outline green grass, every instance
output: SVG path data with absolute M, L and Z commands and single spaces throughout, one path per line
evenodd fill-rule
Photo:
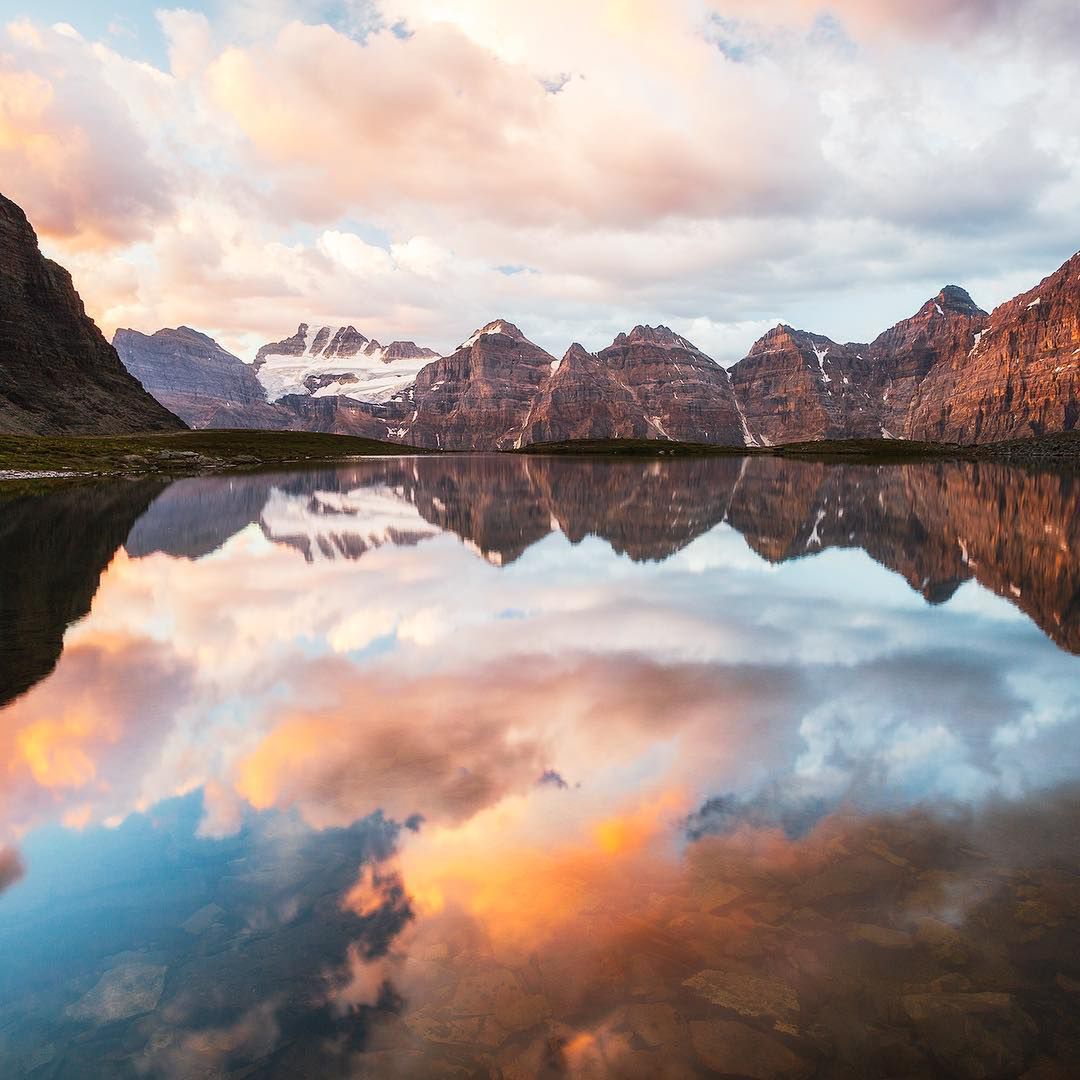
M 523 454 L 579 456 L 688 457 L 715 456 L 775 456 L 794 459 L 854 463 L 881 464 L 936 460 L 988 460 L 1022 464 L 1077 467 L 1080 463 L 1080 431 L 975 446 L 891 439 L 854 439 L 809 441 L 766 447 L 739 447 L 634 439 L 583 440 L 533 444 L 513 452 Z
M 335 462 L 360 457 L 438 452 L 346 435 L 292 431 L 200 430 L 162 434 L 72 437 L 0 435 L 0 472 L 61 472 L 88 476 L 107 475 L 183 474 L 224 469 L 251 469 Z M 624 439 L 570 441 L 532 445 L 511 453 L 548 455 L 630 457 L 681 457 L 771 455 L 797 459 L 861 463 L 892 463 L 925 460 L 999 460 L 1018 464 L 1080 466 L 1080 433 L 1074 432 L 977 447 L 897 440 L 852 439 L 795 443 L 772 447 L 726 447 L 706 444 Z
M 533 444 L 508 452 L 518 454 L 602 456 L 719 456 L 728 455 L 743 456 L 748 452 L 747 448 L 720 446 L 710 444 L 639 439 L 587 439 Z M 749 452 L 761 452 L 749 447 Z
M 744 447 L 634 439 L 610 439 L 534 444 L 514 452 L 526 454 L 608 456 L 732 456 L 763 455 L 853 461 L 878 461 L 968 457 L 967 448 L 949 444 L 864 439 L 815 441 L 780 445 L 773 447 Z
M 200 430 L 160 434 L 112 436 L 40 436 L 0 435 L 0 471 L 55 471 L 89 475 L 199 471 L 226 468 L 247 468 L 337 461 L 353 457 L 382 456 L 425 452 L 411 447 L 344 435 L 311 432 L 231 430 L 225 431 Z

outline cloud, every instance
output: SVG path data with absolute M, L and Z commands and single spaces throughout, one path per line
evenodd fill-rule
M 122 36 L 103 43 L 23 20 L 6 29 L 0 53 L 0 157 L 7 193 L 23 204 L 105 328 L 196 324 L 244 356 L 305 322 L 352 323 L 381 340 L 406 337 L 447 351 L 494 315 L 510 318 L 557 355 L 574 339 L 596 349 L 636 321 L 667 322 L 731 364 L 767 326 L 783 319 L 847 340 L 864 340 L 915 309 L 947 279 L 974 286 L 988 305 L 1040 277 L 1075 249 L 1077 146 L 1070 120 L 1078 76 L 1064 42 L 1077 39 L 1080 18 L 1059 0 L 1038 0 L 1033 13 L 1003 4 L 856 3 L 816 4 L 638 0 L 634 3 L 517 5 L 410 0 L 329 4 L 224 4 L 211 15 L 179 10 L 160 13 L 169 70 L 127 57 Z
M 62 240 L 71 248 L 104 250 L 150 238 L 154 224 L 167 218 L 172 210 L 172 176 L 156 163 L 113 76 L 138 84 L 142 92 L 154 95 L 161 77 L 151 69 L 122 60 L 119 55 L 92 45 L 62 27 L 43 30 L 26 21 L 9 24 L 0 57 L 0 164 L 5 192 L 23 205 L 36 229 L 45 236 Z
M 684 63 L 709 82 L 706 94 L 686 80 L 666 87 L 676 102 L 621 101 L 604 81 L 572 80 L 557 94 L 550 94 L 527 68 L 502 62 L 450 24 L 422 24 L 407 40 L 383 30 L 361 44 L 325 26 L 287 25 L 271 45 L 225 51 L 208 70 L 212 97 L 242 127 L 263 161 L 294 174 L 306 187 L 316 177 L 331 214 L 358 203 L 376 207 L 402 201 L 472 212 L 509 223 L 642 224 L 673 215 L 737 214 L 802 207 L 816 182 L 811 124 L 788 127 L 760 122 L 770 113 L 788 120 L 803 107 L 797 95 L 754 70 L 708 65 L 708 43 L 686 36 Z M 754 100 L 754 116 L 734 103 Z M 738 156 L 725 152 L 731 144 L 741 147 Z
M 0 836 L 15 837 L 52 816 L 67 813 L 69 823 L 78 826 L 129 813 L 138 806 L 142 770 L 150 767 L 189 688 L 190 669 L 156 644 L 127 635 L 104 634 L 68 645 L 54 674 L 0 713 L 0 749 L 7 768 L 0 782 Z

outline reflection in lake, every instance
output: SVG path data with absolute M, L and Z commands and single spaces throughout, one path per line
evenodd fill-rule
M 583 462 L 522 457 L 383 459 L 325 472 L 66 487 L 0 504 L 0 1066 L 2 1076 L 444 1076 L 1057 1077 L 1080 1059 L 1080 660 L 1080 492 L 1073 476 L 966 465 L 837 467 L 768 458 Z

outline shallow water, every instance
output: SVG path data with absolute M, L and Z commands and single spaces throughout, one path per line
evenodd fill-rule
M 586 461 L 484 456 L 384 459 L 334 471 L 68 486 L 0 502 L 0 1076 L 450 1076 L 1051 1077 L 1072 1075 L 1080 1050 L 1080 489 L 1075 477 L 981 465 L 832 466 L 771 460 Z

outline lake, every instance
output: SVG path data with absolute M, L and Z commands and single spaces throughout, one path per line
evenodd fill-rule
M 684 1077 L 1068 1077 L 1080 1057 L 1080 477 L 987 464 L 827 465 L 766 457 L 639 460 L 444 456 L 380 459 L 322 471 L 78 483 L 0 496 L 0 1075 L 42 1077 Z

